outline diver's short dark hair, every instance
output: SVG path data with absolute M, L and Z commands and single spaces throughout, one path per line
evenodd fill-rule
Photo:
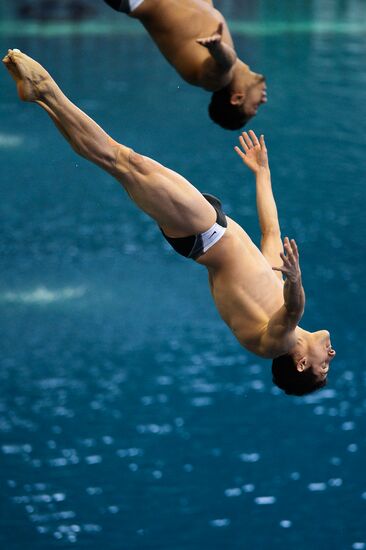
M 252 117 L 244 114 L 242 108 L 236 105 L 232 105 L 230 101 L 231 95 L 228 86 L 222 89 L 213 93 L 211 99 L 208 109 L 211 119 L 222 127 L 229 130 L 236 130 L 242 128 L 248 121 Z
M 286 354 L 274 359 L 273 358 L 272 367 L 273 382 L 288 395 L 302 396 L 313 392 L 323 387 L 327 384 L 326 378 L 319 380 L 310 368 L 300 372 L 296 369 L 296 363 L 291 355 Z

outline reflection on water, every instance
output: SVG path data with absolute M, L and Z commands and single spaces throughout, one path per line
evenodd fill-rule
M 49 303 L 51 302 L 68 300 L 82 297 L 85 293 L 85 289 L 81 287 L 77 288 L 66 288 L 54 290 L 49 290 L 43 286 L 39 286 L 34 290 L 23 292 L 6 292 L 1 296 L 0 294 L 0 301 L 11 302 L 30 303 L 28 304 L 37 303 Z
M 257 359 L 239 347 L 212 307 L 204 270 L 172 253 L 151 221 L 138 212 L 112 180 L 70 152 L 38 108 L 16 102 L 13 87 L 2 72 L 0 153 L 2 157 L 1 250 L 3 265 L 0 293 L 3 337 L 0 376 L 0 447 L 2 483 L 7 512 L 0 518 L 5 548 L 83 547 L 184 549 L 209 548 L 333 549 L 366 548 L 364 524 L 366 497 L 364 414 L 366 408 L 363 335 L 364 309 L 364 259 L 360 250 L 364 241 L 365 109 L 364 97 L 366 42 L 363 34 L 313 33 L 237 38 L 239 51 L 247 52 L 248 63 L 268 76 L 269 100 L 253 127 L 266 134 L 283 233 L 298 239 L 308 304 L 303 326 L 310 329 L 329 328 L 337 353 L 326 389 L 304 398 L 286 398 L 272 385 L 268 362 Z M 133 37 L 17 38 L 17 46 L 41 59 L 62 84 L 67 93 L 115 137 L 181 172 L 203 190 L 219 195 L 226 209 L 256 238 L 258 234 L 253 181 L 231 152 L 236 136 L 213 127 L 206 116 L 207 95 L 182 83 L 141 33 Z M 303 18 L 333 21 L 344 9 L 357 11 L 359 2 L 302 3 Z M 238 2 L 222 4 L 232 18 L 237 15 Z M 266 7 L 257 2 L 248 4 L 253 17 Z M 272 3 L 271 20 L 284 14 Z M 3 52 L 12 40 L 1 41 Z
M 287 401 L 271 386 L 266 372 L 227 343 L 228 354 L 223 358 L 215 341 L 221 331 L 219 325 L 211 327 L 210 352 L 205 351 L 209 342 L 190 334 L 187 349 L 177 340 L 165 339 L 165 351 L 147 354 L 146 350 L 124 353 L 120 347 L 118 360 L 112 356 L 115 342 L 109 341 L 111 350 L 99 353 L 106 343 L 103 337 L 97 342 L 75 342 L 56 359 L 52 344 L 42 343 L 42 349 L 33 348 L 30 364 L 21 366 L 4 360 L 3 385 L 15 385 L 10 372 L 16 368 L 25 389 L 16 386 L 1 402 L 1 429 L 5 443 L 1 446 L 10 502 L 16 516 L 26 515 L 39 534 L 73 542 L 92 534 L 96 542 L 120 540 L 129 546 L 140 535 L 148 548 L 162 535 L 157 520 L 171 529 L 181 529 L 184 525 L 203 530 L 208 540 L 215 540 L 209 529 L 229 530 L 223 539 L 231 543 L 242 529 L 242 513 L 258 527 L 258 522 L 267 522 L 276 538 L 281 528 L 301 534 L 305 526 L 295 501 L 300 498 L 304 509 L 325 508 L 323 518 L 330 520 L 340 502 L 352 497 L 354 507 L 361 509 L 366 498 L 365 488 L 352 483 L 353 472 L 363 462 L 364 441 L 359 439 L 365 407 L 353 390 L 353 398 L 348 397 L 351 375 L 347 371 L 336 381 L 337 390 L 326 390 L 313 399 Z M 250 541 L 266 539 L 253 529 Z M 194 547 L 194 537 L 186 541 L 186 547 Z M 39 372 L 36 363 L 45 365 Z M 160 546 L 168 548 L 163 538 Z M 155 503 L 159 510 L 150 509 Z
M 24 143 L 24 139 L 23 136 L 8 134 L 4 134 L 0 133 L 0 149 L 5 148 L 19 147 Z

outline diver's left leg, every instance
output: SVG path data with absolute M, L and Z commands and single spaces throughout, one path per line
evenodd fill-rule
M 78 154 L 101 167 L 120 182 L 134 202 L 160 225 L 166 234 L 173 237 L 181 237 L 204 232 L 212 226 L 216 219 L 216 212 L 197 189 L 182 176 L 153 160 L 134 152 L 130 148 L 116 142 L 94 121 L 68 99 L 45 69 L 38 62 L 18 51 L 10 50 L 4 59 L 4 63 L 16 82 L 21 99 L 37 103 L 47 112 L 63 135 Z

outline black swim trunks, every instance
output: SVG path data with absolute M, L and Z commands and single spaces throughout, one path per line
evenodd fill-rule
M 188 258 L 195 260 L 203 254 L 217 242 L 219 241 L 225 232 L 227 226 L 227 222 L 220 200 L 214 196 L 209 194 L 203 193 L 203 195 L 208 202 L 215 208 L 217 216 L 215 224 L 206 231 L 197 235 L 195 235 L 179 238 L 173 238 L 168 236 L 161 230 L 165 238 L 170 244 L 176 252 Z
M 126 13 L 128 14 L 132 12 L 141 4 L 142 4 L 143 0 L 104 0 L 108 5 L 117 11 Z

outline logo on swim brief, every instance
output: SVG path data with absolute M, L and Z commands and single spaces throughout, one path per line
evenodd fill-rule
M 216 229 L 209 237 L 210 238 L 215 234 L 217 233 Z

